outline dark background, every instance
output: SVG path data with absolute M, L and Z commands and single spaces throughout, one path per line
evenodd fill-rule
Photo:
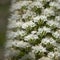
M 6 27 L 8 22 L 9 10 L 9 9 L 11 2 L 10 1 L 12 0 L 0 0 L 0 60 L 4 60 L 4 45 L 6 41 L 6 36 L 5 38 L 6 34 L 6 30 L 7 28 Z

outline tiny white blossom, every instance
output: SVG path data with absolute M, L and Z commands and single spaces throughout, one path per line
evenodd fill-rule
M 18 34 L 21 36 L 25 36 L 26 35 L 26 31 L 22 31 L 24 30 L 20 31 L 19 29 Z
M 60 9 L 60 3 L 58 2 L 50 2 L 50 4 L 49 5 L 53 8 L 54 7 L 58 9 Z
M 57 32 L 52 32 L 52 35 L 56 38 L 60 38 L 60 31 L 55 31 Z
M 55 45 L 56 43 L 56 41 L 54 39 L 50 38 L 46 38 L 48 37 L 44 38 L 43 38 L 41 42 L 41 43 L 46 44 L 51 43 L 49 44 Z
M 43 28 L 43 30 L 46 32 L 51 32 L 51 29 L 46 27 L 45 25 Z
M 54 6 L 55 8 L 55 2 L 50 2 L 49 6 L 50 5 L 52 8 Z
M 30 44 L 26 42 L 16 40 L 12 42 L 12 44 L 13 46 L 23 48 L 30 47 Z
M 21 22 L 17 21 L 17 23 L 14 19 L 13 21 L 10 21 L 8 27 L 10 29 L 20 27 L 22 26 L 23 22 Z
M 57 9 L 60 9 L 60 3 L 57 3 L 55 4 Z
M 21 1 L 14 3 L 12 6 L 11 11 L 18 10 L 16 9 L 21 9 L 23 5 L 24 6 L 28 6 L 28 4 L 32 1 Z M 21 3 L 22 3 L 22 4 L 21 5 Z
M 36 16 L 36 13 L 33 12 L 29 10 L 28 9 L 26 13 L 22 15 L 22 18 L 25 19 L 29 17 L 34 18 L 32 17 Z
M 48 55 L 49 58 L 54 58 L 54 53 L 53 52 L 49 52 Z
M 33 31 L 30 33 L 35 34 L 37 33 L 37 31 Z
M 35 21 L 33 22 L 38 22 L 39 20 L 46 21 L 47 21 L 47 17 L 44 15 L 40 15 L 42 16 L 36 16 L 33 20 Z
M 33 51 L 32 49 L 32 51 L 35 53 L 42 52 L 46 52 L 46 48 L 42 47 L 44 46 L 38 45 L 39 46 L 35 45 L 37 46 L 32 46 Z
M 57 21 L 49 20 L 51 21 L 47 21 L 47 24 L 52 27 L 52 26 L 59 27 L 59 23 Z
M 30 6 L 32 9 L 35 5 L 37 8 L 42 8 L 43 6 L 43 4 L 41 3 L 42 2 L 37 1 L 33 2 Z
M 25 36 L 24 40 L 27 41 L 32 40 L 30 39 L 34 40 L 38 39 L 38 36 L 33 34 L 28 34 L 30 35 Z
M 38 30 L 37 35 L 41 34 L 43 31 L 43 29 L 42 28 L 38 28 Z
M 42 33 L 42 32 L 46 32 L 47 33 L 51 32 L 51 29 L 46 27 L 45 25 L 44 27 L 40 28 L 38 28 L 38 32 L 37 33 L 38 35 Z
M 21 18 L 21 16 L 17 13 L 19 12 L 13 12 L 15 13 L 11 14 L 11 16 L 9 20 L 13 21 L 11 20 L 17 20 Z
M 51 8 L 48 8 L 44 9 L 44 10 L 43 14 L 47 16 L 49 16 L 53 15 L 54 16 L 55 14 L 54 10 L 51 9 Z
M 34 20 L 33 18 L 34 22 L 38 22 L 40 18 L 40 16 L 35 17 Z
M 31 28 L 36 26 L 36 24 L 34 22 L 30 21 L 25 23 L 22 25 L 23 30 L 24 29 L 25 29 L 29 27 L 31 27 Z
M 56 16 L 55 19 L 56 21 L 60 22 L 60 16 Z
M 18 36 L 17 32 L 9 31 L 7 31 L 7 35 L 5 35 L 9 38 L 6 39 L 13 39 Z
M 22 28 L 25 29 L 28 27 L 28 22 L 24 23 L 23 22 Z
M 60 52 L 56 51 L 55 53 L 54 51 L 54 55 L 57 57 L 60 57 Z

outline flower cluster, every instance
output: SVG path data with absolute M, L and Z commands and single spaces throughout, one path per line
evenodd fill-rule
M 6 49 L 6 55 L 5 53 L 6 60 L 60 60 L 60 0 L 13 0 L 12 3 L 12 5 L 10 11 L 11 11 L 11 15 L 9 19 L 7 20 L 9 20 L 8 24 L 7 35 L 6 34 L 7 38 Z

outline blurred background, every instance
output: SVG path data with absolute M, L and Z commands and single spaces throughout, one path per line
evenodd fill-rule
M 0 0 L 0 60 L 4 60 L 4 45 L 6 41 L 6 36 L 5 38 L 6 30 L 8 28 L 6 28 L 8 21 L 9 12 L 10 2 L 12 0 Z

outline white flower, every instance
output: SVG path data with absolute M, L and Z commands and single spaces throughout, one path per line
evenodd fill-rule
M 17 40 L 11 40 L 7 41 L 7 43 L 6 48 L 11 48 L 13 46 L 17 47 L 22 48 L 30 47 L 30 44 L 26 42 Z
M 49 32 L 51 32 L 51 29 L 45 26 L 44 25 L 43 30 L 48 33 Z
M 54 51 L 54 55 L 57 57 L 60 57 L 60 52 L 56 51 L 55 53 Z
M 41 43 L 46 44 L 51 43 L 49 44 L 55 45 L 56 43 L 56 41 L 54 39 L 50 38 L 46 38 L 48 37 L 44 38 L 43 38 L 41 42 Z
M 33 18 L 34 22 L 38 22 L 40 18 L 40 16 L 35 17 L 34 20 Z
M 33 31 L 30 33 L 35 34 L 37 33 L 37 31 Z
M 38 45 L 39 46 L 35 45 L 37 46 L 32 46 L 33 51 L 32 49 L 32 51 L 35 53 L 42 52 L 46 52 L 46 48 L 42 47 L 44 46 Z
M 53 15 L 54 16 L 55 14 L 54 10 L 51 9 L 51 8 L 48 8 L 44 9 L 44 10 L 43 14 L 47 16 L 49 16 Z
M 17 2 L 13 4 L 11 10 L 9 11 L 14 11 L 16 9 L 20 9 L 21 8 L 20 4 L 21 6 L 20 2 Z
M 34 22 L 30 21 L 27 22 L 22 25 L 23 30 L 24 29 L 25 29 L 29 27 L 31 27 L 31 28 L 36 26 Z
M 42 3 L 38 1 L 33 1 L 35 2 L 31 3 L 30 7 L 33 8 L 35 6 L 38 8 L 42 8 L 43 6 L 43 4 Z
M 28 34 L 30 35 L 25 36 L 24 40 L 27 41 L 31 40 L 35 40 L 38 39 L 38 36 L 33 34 Z
M 42 33 L 42 32 L 46 32 L 47 33 L 51 32 L 51 29 L 46 27 L 45 25 L 44 27 L 40 28 L 38 28 L 38 32 L 37 33 L 38 35 Z
M 56 2 L 51 2 L 48 4 L 52 7 L 55 7 Z
M 55 31 L 57 32 L 52 32 L 52 35 L 56 38 L 60 38 L 60 31 Z
M 13 21 L 10 21 L 8 27 L 10 29 L 20 27 L 22 26 L 23 22 L 21 22 L 17 21 L 17 23 L 14 19 Z
M 54 7 L 58 9 L 60 9 L 60 3 L 58 2 L 50 2 L 50 4 L 49 5 L 53 8 Z
M 23 22 L 22 28 L 25 29 L 28 27 L 28 22 L 24 23 Z
M 43 28 L 38 28 L 37 36 L 38 35 L 39 35 L 43 32 Z
M 13 39 L 18 36 L 18 33 L 16 32 L 11 31 L 7 31 L 7 36 L 6 34 L 8 40 L 9 39 Z
M 59 27 L 59 23 L 57 21 L 49 20 L 51 21 L 47 21 L 47 24 L 52 27 L 52 26 Z
M 30 44 L 26 42 L 16 40 L 12 42 L 12 44 L 13 46 L 23 48 L 30 47 Z
M 18 35 L 22 36 L 25 36 L 26 34 L 26 32 L 22 30 L 22 31 L 17 30 L 16 32 L 10 31 L 7 32 L 7 35 L 8 39 L 15 39 L 13 38 L 20 36 Z
M 21 1 L 14 3 L 12 6 L 11 11 L 18 10 L 16 9 L 21 9 L 22 6 L 28 6 L 28 4 L 32 1 Z
M 16 24 L 17 27 L 21 27 L 23 23 L 24 22 L 19 22 L 19 20 Z
M 32 17 L 36 16 L 36 13 L 33 12 L 29 10 L 26 10 L 27 12 L 21 16 L 23 17 L 21 18 L 25 19 L 29 17 L 34 18 Z
M 36 26 L 34 22 L 31 21 L 27 24 L 32 27 Z
M 26 35 L 26 31 L 21 30 L 21 32 L 19 29 L 18 34 L 21 36 L 25 36 Z
M 49 52 L 48 55 L 49 58 L 54 58 L 54 53 L 53 52 Z
M 11 16 L 9 20 L 9 21 L 16 20 L 16 21 L 22 17 L 17 13 L 19 12 L 13 12 L 15 13 L 11 14 Z
M 49 58 L 54 58 L 54 56 L 57 60 L 60 56 L 60 52 L 56 51 L 57 52 L 49 52 L 48 55 Z
M 47 21 L 47 17 L 44 15 L 39 15 L 41 16 L 36 16 L 33 20 L 35 21 L 33 22 L 38 22 L 39 20 L 46 21 Z
M 55 19 L 56 21 L 60 22 L 60 16 L 56 16 Z
M 60 3 L 57 3 L 55 4 L 57 9 L 60 9 Z

